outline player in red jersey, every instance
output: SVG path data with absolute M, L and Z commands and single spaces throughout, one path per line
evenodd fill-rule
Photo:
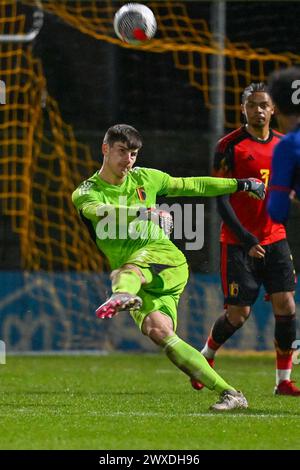
M 295 273 L 291 254 L 286 238 L 286 233 L 284 225 L 272 221 L 266 210 L 266 202 L 234 195 L 218 197 L 218 210 L 223 220 L 220 239 L 221 243 L 221 274 L 225 305 L 225 313 L 215 321 L 202 352 L 212 367 L 216 352 L 244 323 L 250 315 L 251 307 L 256 301 L 262 283 L 271 301 L 275 320 L 276 376 L 275 394 L 300 396 L 300 391 L 290 379 L 292 366 L 292 351 L 291 346 L 296 337 L 296 325 L 294 296 L 295 284 Z M 252 177 L 262 179 L 267 187 L 269 181 L 273 149 L 281 138 L 281 134 L 270 128 L 270 121 L 274 111 L 273 103 L 263 83 L 252 83 L 243 91 L 241 108 L 246 124 L 221 139 L 217 144 L 214 165 L 214 176 L 239 178 Z M 192 381 L 192 385 L 197 389 L 204 388 L 201 383 Z

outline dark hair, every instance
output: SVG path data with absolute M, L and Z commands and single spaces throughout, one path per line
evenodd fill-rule
M 103 143 L 108 144 L 110 146 L 119 141 L 127 144 L 128 149 L 140 149 L 142 146 L 142 138 L 140 134 L 134 127 L 124 124 L 116 124 L 108 129 L 104 137 Z
M 266 85 L 262 82 L 254 82 L 252 83 L 244 89 L 242 96 L 242 103 L 244 104 L 250 95 L 257 92 L 262 92 L 269 93 Z
M 300 67 L 291 67 L 289 68 L 273 72 L 269 77 L 268 84 L 269 91 L 271 95 L 274 102 L 281 113 L 287 115 L 300 115 L 300 103 L 293 103 L 293 95 L 297 90 L 292 86 L 294 81 L 298 80 L 300 85 Z

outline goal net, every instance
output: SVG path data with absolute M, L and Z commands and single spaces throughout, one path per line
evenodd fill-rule
M 70 198 L 75 187 L 99 167 L 99 162 L 87 142 L 77 136 L 71 122 L 63 118 L 59 101 L 51 96 L 43 66 L 43 58 L 36 53 L 40 39 L 39 34 L 33 42 L 12 41 L 16 35 L 24 35 L 30 25 L 32 14 L 37 8 L 37 2 L 33 0 L 16 1 L 1 0 L 0 8 L 0 79 L 5 86 L 5 103 L 0 104 L 0 179 L 1 217 L 12 238 L 16 237 L 18 248 L 13 253 L 17 259 L 14 265 L 23 271 L 18 277 L 1 279 L 7 284 L 6 296 L 0 300 L 0 305 L 6 319 L 2 331 L 14 349 L 31 349 L 36 336 L 45 349 L 116 348 L 126 344 L 138 347 L 142 344 L 129 320 L 121 319 L 118 324 L 128 336 L 115 334 L 112 341 L 110 333 L 112 325 L 95 323 L 93 317 L 94 308 L 105 298 L 109 283 L 107 277 L 97 275 L 105 267 L 105 262 L 81 225 Z M 300 63 L 300 56 L 294 52 L 284 52 L 253 46 L 246 42 L 234 42 L 225 37 L 225 47 L 221 50 L 217 39 L 209 29 L 207 18 L 202 18 L 200 7 L 182 2 L 170 1 L 146 3 L 154 12 L 158 25 L 158 32 L 154 40 L 140 46 L 126 45 L 116 38 L 113 29 L 113 17 L 116 9 L 124 2 L 71 0 L 41 1 L 46 26 L 49 18 L 55 17 L 68 28 L 76 29 L 81 35 L 114 47 L 135 51 L 139 54 L 165 55 L 170 59 L 174 69 L 194 91 L 208 111 L 213 107 L 212 77 L 220 72 L 212 67 L 212 57 L 224 55 L 225 79 L 225 126 L 230 129 L 240 125 L 240 98 L 243 88 L 252 81 L 264 81 L 271 70 Z M 17 334 L 21 320 L 30 333 Z M 2 258 L 8 257 L 9 246 L 4 243 L 2 247 Z M 51 35 L 45 27 L 45 33 L 51 49 Z M 105 65 L 106 55 L 96 58 Z M 88 75 L 82 89 L 89 85 Z M 208 9 L 203 5 L 204 16 Z M 157 108 L 157 120 L 160 112 Z

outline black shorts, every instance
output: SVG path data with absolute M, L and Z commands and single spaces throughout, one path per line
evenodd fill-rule
M 285 239 L 268 245 L 262 245 L 266 252 L 265 257 L 261 259 L 250 257 L 241 245 L 236 245 L 221 243 L 221 275 L 224 298 L 225 305 L 229 305 L 250 306 L 254 304 L 258 296 L 261 285 L 263 285 L 268 295 L 279 292 L 291 292 L 295 290 L 296 282 L 296 276 L 291 253 L 287 240 Z

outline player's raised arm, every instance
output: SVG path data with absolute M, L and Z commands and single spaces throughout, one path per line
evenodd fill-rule
M 203 177 L 194 177 L 178 178 L 170 177 L 169 183 L 166 194 L 168 196 L 196 196 L 211 197 L 234 193 L 238 191 L 244 191 L 249 192 L 250 195 L 259 199 L 264 199 L 265 195 L 265 186 L 263 182 L 254 178 L 243 179 L 227 178 Z

